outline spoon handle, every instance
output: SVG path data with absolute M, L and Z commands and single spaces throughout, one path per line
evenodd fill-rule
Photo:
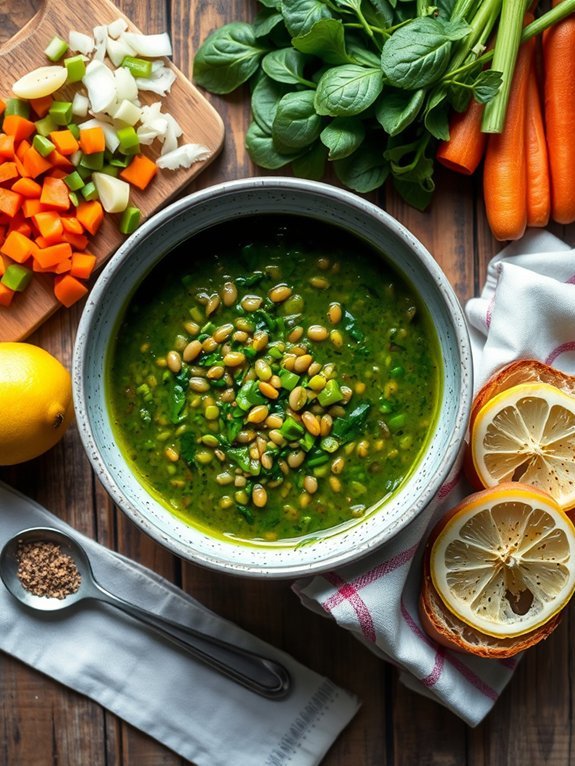
M 95 583 L 95 589 L 92 596 L 113 606 L 146 624 L 167 639 L 209 666 L 243 686 L 269 699 L 280 699 L 289 693 L 291 681 L 287 669 L 280 663 L 187 626 L 177 623 L 148 611 L 125 600 Z

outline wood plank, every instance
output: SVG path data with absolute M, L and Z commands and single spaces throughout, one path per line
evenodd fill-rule
M 167 14 L 158 12 L 154 17 L 142 12 L 142 4 L 134 6 L 134 11 L 141 23 L 140 27 L 126 16 L 109 0 L 87 0 L 81 3 L 61 3 L 56 0 L 45 0 L 42 11 L 0 48 L 0 66 L 4 72 L 9 72 L 12 83 L 25 73 L 47 63 L 42 53 L 48 41 L 56 34 L 66 38 L 69 30 L 73 29 L 89 33 L 96 24 L 108 24 L 123 15 L 133 32 L 144 28 L 147 33 L 167 30 Z M 177 78 L 166 97 L 162 98 L 162 111 L 171 113 L 184 130 L 180 143 L 199 143 L 208 149 L 208 159 L 193 164 L 189 169 L 181 168 L 175 171 L 159 171 L 152 184 L 144 192 L 133 188 L 130 202 L 141 209 L 143 221 L 172 199 L 194 178 L 205 169 L 220 151 L 224 134 L 222 121 L 215 110 L 174 64 L 169 63 Z M 0 340 L 19 340 L 25 338 L 61 306 L 53 294 L 53 278 L 47 275 L 36 275 L 28 289 L 16 297 L 9 308 L 0 307 Z M 117 216 L 107 215 L 99 231 L 90 243 L 89 249 L 97 258 L 97 268 L 101 267 L 125 239 L 118 229 Z M 157 95 L 141 91 L 139 96 L 144 105 L 160 100 Z M 158 141 L 143 152 L 155 160 L 159 153 Z M 1 96 L 10 96 L 9 84 L 4 77 Z M 72 90 L 65 88 L 58 92 L 71 99 Z M 163 7 L 158 3 L 156 9 Z

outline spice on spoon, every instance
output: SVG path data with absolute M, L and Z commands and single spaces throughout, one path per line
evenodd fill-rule
M 55 543 L 44 541 L 21 543 L 17 553 L 19 565 L 17 571 L 17 575 L 24 588 L 34 595 L 52 598 L 64 599 L 77 591 L 80 587 L 81 577 L 73 558 L 62 550 L 61 546 Z

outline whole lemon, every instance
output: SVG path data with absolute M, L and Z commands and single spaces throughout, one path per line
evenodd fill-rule
M 0 342 L 0 465 L 12 465 L 30 460 L 44 453 L 60 440 L 73 417 L 72 389 L 70 372 L 53 356 L 38 346 L 21 342 Z

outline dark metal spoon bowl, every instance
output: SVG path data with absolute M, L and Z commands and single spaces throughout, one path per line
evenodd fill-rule
M 288 672 L 280 663 L 226 642 L 188 626 L 174 622 L 127 601 L 107 590 L 96 580 L 86 551 L 74 538 L 54 528 L 35 527 L 21 531 L 7 542 L 0 553 L 0 578 L 10 593 L 29 608 L 49 612 L 64 610 L 81 601 L 89 599 L 101 601 L 117 608 L 146 625 L 199 660 L 254 692 L 270 699 L 278 699 L 286 696 L 290 689 L 290 678 Z M 81 578 L 79 588 L 74 592 L 62 598 L 35 595 L 23 585 L 18 574 L 20 546 L 24 544 L 46 542 L 58 544 L 62 552 L 69 555 L 75 563 Z

